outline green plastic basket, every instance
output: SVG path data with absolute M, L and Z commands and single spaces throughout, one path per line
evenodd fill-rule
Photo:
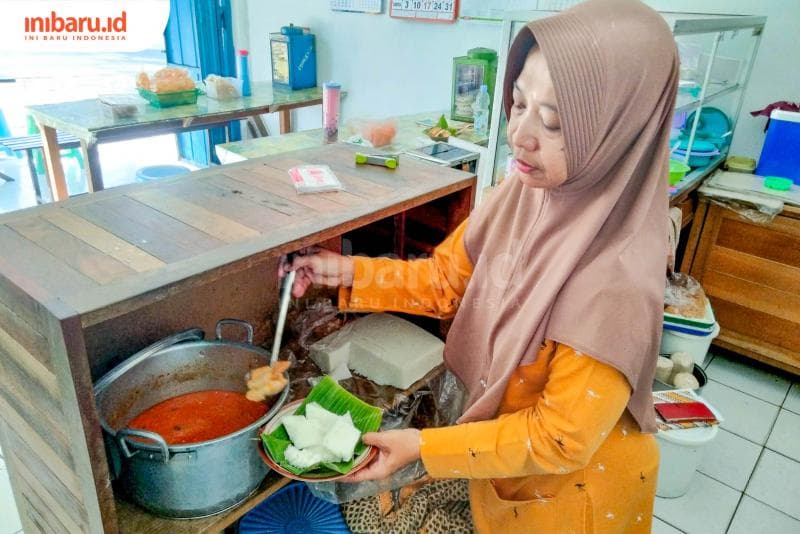
M 140 87 L 137 88 L 140 95 L 152 105 L 159 108 L 163 108 L 191 104 L 195 104 L 199 93 L 199 89 L 194 89 L 174 92 L 156 93 Z

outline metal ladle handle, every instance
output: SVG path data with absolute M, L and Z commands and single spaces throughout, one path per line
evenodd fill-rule
M 281 293 L 280 300 L 278 320 L 276 326 L 270 362 L 270 366 L 274 365 L 278 358 L 288 309 L 291 298 L 291 293 L 296 275 L 296 271 L 290 271 L 285 276 Z

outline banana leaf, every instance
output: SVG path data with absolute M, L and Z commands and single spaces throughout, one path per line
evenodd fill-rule
M 308 403 L 315 402 L 324 408 L 339 415 L 349 412 L 354 424 L 361 434 L 378 431 L 382 420 L 383 410 L 368 404 L 348 392 L 329 376 L 325 376 L 311 391 L 294 413 L 294 415 L 305 415 L 305 407 Z M 356 446 L 353 460 L 346 462 L 326 462 L 303 469 L 295 467 L 285 459 L 285 451 L 292 443 L 282 423 L 269 434 L 262 434 L 262 440 L 265 447 L 274 461 L 288 471 L 297 475 L 319 478 L 348 473 L 352 470 L 355 464 L 355 459 L 366 450 L 367 446 L 360 441 Z

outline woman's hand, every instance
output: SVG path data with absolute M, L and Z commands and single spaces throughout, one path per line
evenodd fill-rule
M 378 480 L 383 479 L 410 463 L 420 459 L 420 431 L 416 429 L 404 429 L 365 434 L 362 439 L 365 444 L 376 446 L 379 450 L 377 455 L 369 465 L 357 472 L 341 480 L 343 482 L 361 482 L 369 480 Z
M 323 249 L 315 248 L 301 251 L 301 255 L 296 255 L 291 263 L 283 262 L 279 268 L 279 277 L 281 278 L 289 271 L 297 271 L 292 293 L 295 298 L 301 298 L 311 285 L 315 284 L 334 287 L 342 286 L 349 287 L 353 285 L 353 262 L 351 258 Z

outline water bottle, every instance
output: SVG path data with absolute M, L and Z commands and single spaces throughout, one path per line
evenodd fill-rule
M 323 121 L 324 141 L 326 144 L 338 142 L 338 129 L 340 113 L 340 107 L 341 85 L 338 83 L 330 81 L 323 84 L 323 101 L 322 105 L 323 111 Z
M 473 112 L 474 126 L 475 134 L 483 136 L 488 135 L 489 122 L 489 97 L 487 85 L 481 85 L 480 90 L 472 106 Z
M 239 77 L 242 82 L 242 97 L 251 96 L 250 78 L 249 71 L 249 54 L 248 50 L 242 49 L 239 52 Z

